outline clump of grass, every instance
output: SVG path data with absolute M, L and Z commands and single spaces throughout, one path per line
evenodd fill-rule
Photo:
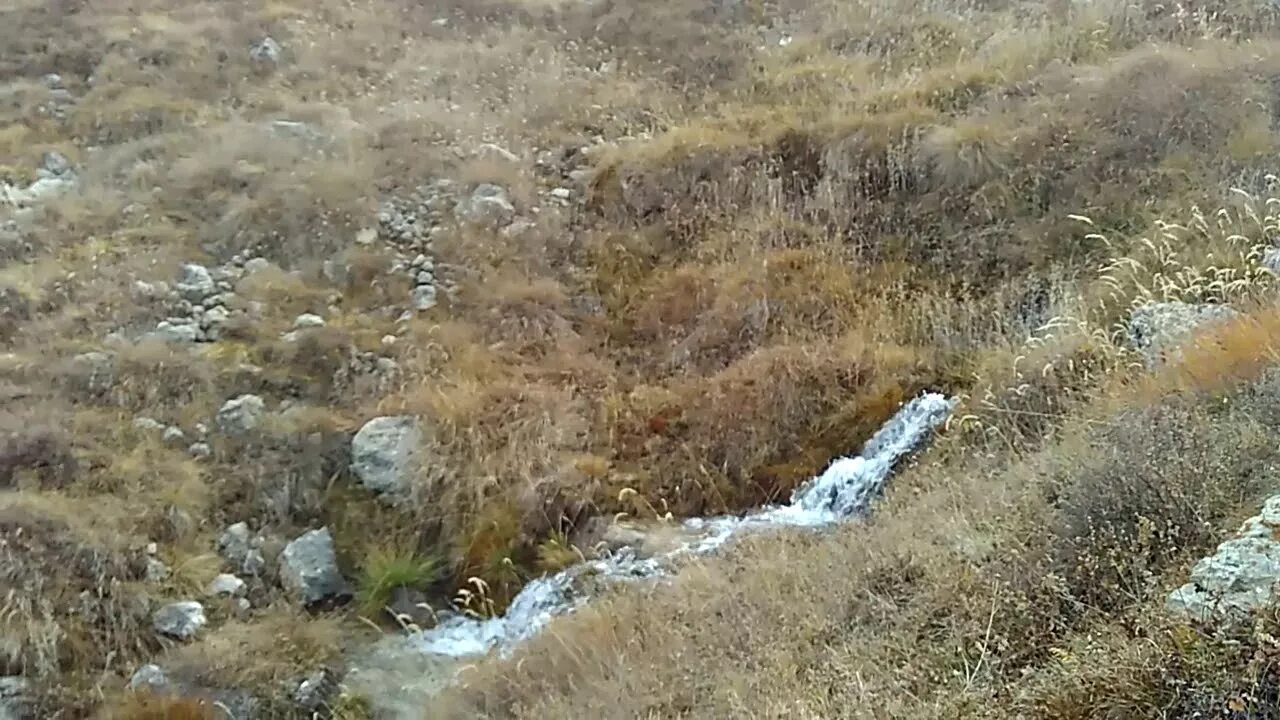
M 447 568 L 441 558 L 423 555 L 414 550 L 389 546 L 376 546 L 362 558 L 360 573 L 357 583 L 356 600 L 359 611 L 366 616 L 375 617 L 382 613 L 395 590 L 402 588 L 418 590 L 427 589 L 442 579 Z
M 178 697 L 143 692 L 128 694 L 114 707 L 107 710 L 103 716 L 108 720 L 216 720 L 223 712 L 210 702 L 202 699 Z

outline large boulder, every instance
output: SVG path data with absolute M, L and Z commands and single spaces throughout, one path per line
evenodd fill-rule
M 418 419 L 412 416 L 382 416 L 368 421 L 353 438 L 351 448 L 352 456 L 351 469 L 362 485 L 375 492 L 402 495 L 408 492 L 418 467 L 419 449 L 423 440 L 421 428 Z
M 1171 593 L 1166 602 L 1167 609 L 1177 615 L 1201 621 L 1213 619 L 1240 620 L 1256 610 L 1280 606 L 1280 494 L 1267 500 L 1260 514 L 1247 519 L 1235 537 L 1219 545 L 1215 553 L 1199 561 L 1191 571 L 1190 582 Z
M 1175 355 L 1179 347 L 1185 344 L 1197 333 L 1239 316 L 1238 312 L 1229 306 L 1212 304 L 1194 304 L 1182 302 L 1158 302 L 1142 305 L 1132 312 L 1129 321 L 1129 338 L 1133 347 L 1143 355 L 1149 367 L 1153 367 Z
M 308 607 L 326 603 L 342 602 L 350 598 L 351 592 L 338 567 L 331 533 L 327 527 L 308 532 L 289 543 L 280 555 L 280 569 L 282 584 Z

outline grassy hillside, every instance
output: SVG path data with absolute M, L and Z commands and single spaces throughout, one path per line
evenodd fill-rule
M 873 521 L 829 536 L 762 538 L 663 587 L 629 589 L 557 625 L 512 663 L 484 662 L 431 713 L 503 717 L 1040 717 L 1049 718 L 1262 717 L 1275 695 L 1273 622 L 1226 637 L 1179 626 L 1157 612 L 1164 593 L 1272 487 L 1278 396 L 1266 371 L 1280 327 L 1259 256 L 1278 236 L 1273 190 L 1280 125 L 1280 11 L 1265 2 L 983 2 L 780 0 L 310 2 L 17 0 L 0 9 L 0 180 L 27 189 L 56 151 L 75 169 L 76 189 L 4 210 L 0 244 L 0 591 L 0 674 L 26 677 L 37 717 L 163 717 L 124 686 L 138 665 L 154 661 L 204 687 L 245 689 L 266 696 L 372 637 L 392 588 L 409 585 L 437 608 L 477 577 L 488 590 L 480 607 L 497 612 L 527 580 L 585 555 L 609 518 L 734 512 L 778 499 L 869 436 L 907 398 L 926 387 L 964 396 L 964 408 L 932 450 L 899 478 Z M 147 617 L 155 605 L 198 595 L 223 568 L 217 538 L 241 520 L 264 535 L 269 557 L 306 529 L 328 526 L 359 603 L 317 614 L 301 610 L 272 577 L 249 590 L 250 610 L 210 602 L 208 627 L 190 644 L 158 638 Z M 1143 368 L 1117 331 L 1132 306 L 1153 299 L 1232 302 L 1247 315 L 1155 374 Z M 147 289 L 180 278 L 184 262 L 238 268 L 250 257 L 267 264 L 234 280 L 232 317 L 213 341 L 177 345 L 142 336 L 173 312 Z M 388 506 L 350 477 L 350 437 L 370 417 L 417 414 L 427 425 L 410 501 Z M 200 454 L 188 447 L 229 398 L 261 396 L 271 417 L 248 435 L 213 432 Z M 416 282 L 402 265 L 428 245 L 440 294 L 434 307 L 405 314 Z M 149 556 L 170 568 L 164 580 L 144 579 Z M 193 436 L 172 443 L 139 417 Z M 325 322 L 289 335 L 304 312 Z M 494 185 L 504 202 L 475 200 Z

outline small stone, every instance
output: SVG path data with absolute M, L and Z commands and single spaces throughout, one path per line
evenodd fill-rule
M 176 289 L 182 297 L 192 302 L 199 302 L 216 292 L 217 286 L 208 268 L 198 264 L 184 264 L 181 269 L 179 278 L 175 285 Z
M 372 244 L 378 238 L 378 233 L 376 229 L 372 228 L 365 228 L 356 233 L 355 239 L 355 243 L 364 246 Z
M 195 423 L 194 430 L 195 434 L 199 437 L 203 437 L 207 436 L 208 432 L 208 427 L 206 423 Z
M 67 175 L 72 172 L 72 166 L 69 160 L 62 154 L 56 151 L 50 151 L 45 153 L 42 159 L 41 168 L 43 170 L 53 177 L 59 177 Z
M 415 287 L 411 294 L 411 300 L 413 308 L 418 311 L 426 311 L 434 308 L 437 304 L 437 291 L 434 285 L 420 285 Z
M 251 602 L 246 598 L 238 598 L 235 603 L 237 611 L 242 615 L 248 612 L 251 608 Z
M 171 426 L 166 428 L 162 436 L 162 440 L 168 445 L 175 446 L 180 446 L 185 442 L 186 438 L 185 433 L 179 428 L 175 426 Z
M 314 711 L 325 705 L 329 696 L 337 687 L 326 670 L 321 669 L 312 673 L 300 683 L 294 694 L 294 700 L 303 710 Z
M 469 199 L 458 206 L 458 213 L 469 222 L 494 227 L 508 225 L 514 217 L 515 209 L 504 188 L 490 183 L 485 183 L 476 187 Z
M 149 542 L 144 548 L 145 554 L 153 556 L 158 553 L 158 544 L 155 542 Z
M 304 313 L 296 317 L 292 326 L 294 330 L 298 330 L 322 327 L 326 326 L 326 321 L 319 315 L 308 313 Z
M 45 86 L 49 89 L 59 89 L 64 87 L 64 81 L 61 75 L 57 73 L 48 73 L 43 76 L 42 81 Z
M 243 574 L 256 577 L 262 574 L 266 567 L 266 562 L 265 558 L 260 550 L 256 548 L 252 548 L 246 554 L 242 562 L 240 567 Z
M 572 196 L 572 189 L 560 187 L 551 190 L 549 194 L 554 198 L 564 201 L 570 200 Z
M 215 419 L 215 423 L 219 430 L 225 434 L 232 436 L 240 436 L 245 435 L 259 426 L 265 414 L 265 404 L 261 397 L 251 394 L 245 394 L 225 402 L 219 410 Z
M 147 338 L 158 340 L 166 343 L 187 344 L 198 342 L 201 336 L 200 329 L 193 324 L 175 324 L 168 321 L 162 321 L 153 332 L 148 334 Z
M 134 691 L 145 690 L 157 693 L 163 692 L 169 688 L 169 681 L 164 671 L 159 666 L 152 664 L 145 664 L 133 673 L 129 681 L 129 689 Z
M 170 571 L 167 565 L 155 557 L 147 557 L 144 575 L 145 580 L 149 582 L 161 582 L 169 577 Z
M 250 60 L 256 64 L 274 66 L 280 62 L 282 54 L 282 49 L 278 42 L 269 36 L 250 47 Z
M 221 305 L 216 305 L 204 311 L 202 318 L 202 325 L 207 328 L 216 328 L 220 327 L 226 323 L 230 316 L 229 311 Z
M 135 418 L 132 422 L 133 428 L 144 432 L 156 432 L 161 431 L 166 427 L 161 423 L 152 418 L 144 416 L 140 416 Z
M 429 270 L 419 270 L 416 276 L 417 285 L 420 286 L 434 285 L 434 274 Z
M 409 491 L 417 465 L 417 453 L 422 440 L 422 434 L 417 418 L 410 416 L 384 416 L 369 420 L 354 436 L 351 446 L 352 457 L 351 468 L 360 483 L 374 492 L 401 494 Z
M 331 534 L 327 527 L 308 532 L 289 543 L 282 552 L 280 558 L 280 572 L 282 582 L 287 589 L 300 599 L 305 606 L 312 606 L 326 601 L 349 599 L 351 593 L 338 568 Z
M 152 623 L 154 628 L 158 633 L 182 640 L 188 640 L 194 637 L 207 622 L 203 607 L 199 602 L 191 601 L 180 601 L 163 606 L 152 615 Z
M 207 588 L 207 592 L 210 596 L 221 597 L 236 597 L 242 595 L 246 590 L 246 585 L 245 581 L 233 574 L 225 573 L 219 575 L 212 580 Z
M 388 347 L 394 345 L 398 340 L 395 335 L 388 334 L 381 337 L 381 344 Z
M 115 370 L 114 359 L 106 353 L 93 351 L 75 356 L 72 361 L 78 372 L 83 383 L 82 388 L 92 395 L 99 395 L 110 390 L 115 384 Z
M 233 566 L 241 565 L 251 548 L 251 535 L 248 525 L 242 521 L 227 527 L 219 538 L 218 543 L 218 553 Z
M 208 443 L 200 442 L 192 443 L 188 448 L 188 453 L 195 458 L 209 458 L 212 454 L 212 448 Z

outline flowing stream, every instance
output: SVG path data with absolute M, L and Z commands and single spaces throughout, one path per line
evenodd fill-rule
M 677 546 L 646 556 L 633 548 L 625 548 L 606 558 L 587 561 L 530 582 L 514 599 L 504 616 L 482 619 L 461 615 L 450 616 L 433 628 L 411 636 L 407 641 L 425 654 L 456 658 L 480 655 L 496 650 L 504 654 L 540 631 L 552 618 L 574 611 L 589 601 L 597 590 L 608 583 L 662 577 L 672 573 L 678 560 L 712 553 L 740 535 L 779 528 L 819 528 L 866 515 L 870 504 L 880 493 L 897 462 L 924 443 L 952 412 L 955 400 L 936 393 L 925 393 L 905 403 L 896 414 L 869 439 L 857 456 L 837 459 L 821 474 L 797 489 L 787 505 L 766 507 L 746 515 L 688 519 L 681 525 Z

